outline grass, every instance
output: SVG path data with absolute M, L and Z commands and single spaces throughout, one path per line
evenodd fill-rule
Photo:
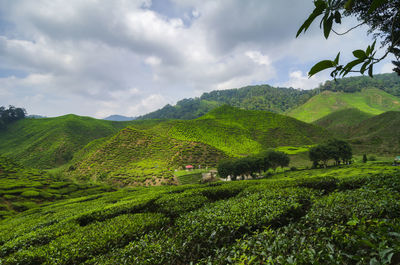
M 372 88 L 366 88 L 360 92 L 350 93 L 325 91 L 311 98 L 304 104 L 294 109 L 290 110 L 287 114 L 292 117 L 307 122 L 313 122 L 336 111 L 351 108 L 356 108 L 363 112 L 373 115 L 378 115 L 384 112 L 394 110 L 400 110 L 400 101 L 398 97 L 389 94 L 380 89 Z
M 28 210 L 0 222 L 0 258 L 3 264 L 187 264 L 259 264 L 267 261 L 277 264 L 351 264 L 355 263 L 368 264 L 376 261 L 397 264 L 400 253 L 400 245 L 398 240 L 400 215 L 400 169 L 385 162 L 378 161 L 324 169 L 291 171 L 282 172 L 267 179 L 192 185 L 125 188 L 116 191 L 62 200 Z M 66 185 L 58 182 L 50 185 L 53 189 L 63 189 Z M 181 177 L 186 175 L 179 171 Z
M 5 155 L 26 166 L 37 168 L 52 168 L 66 163 L 72 159 L 74 153 L 93 140 L 111 135 L 130 124 L 126 122 L 116 122 L 101 120 L 73 115 L 66 115 L 54 118 L 28 119 L 23 119 L 11 124 L 4 130 L 0 130 L 0 154 Z

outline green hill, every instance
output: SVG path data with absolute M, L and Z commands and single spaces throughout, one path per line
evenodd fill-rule
M 306 103 L 294 109 L 290 110 L 287 114 L 292 117 L 307 122 L 312 122 L 317 120 L 336 111 L 351 108 L 356 108 L 363 112 L 374 115 L 377 115 L 390 110 L 400 110 L 400 98 L 396 97 L 376 88 L 369 88 L 361 91 L 352 93 L 340 92 L 324 91 L 308 100 Z
M 101 139 L 91 143 L 82 150 L 84 153 L 81 160 L 76 161 L 69 169 L 70 174 L 82 180 L 107 181 L 116 184 L 127 185 L 157 185 L 163 183 L 176 183 L 176 179 L 174 179 L 174 169 L 183 168 L 187 165 L 192 165 L 204 167 L 215 167 L 217 162 L 227 156 L 221 151 L 202 143 L 179 140 L 163 136 L 150 130 L 139 130 L 133 127 L 129 127 L 122 130 L 108 140 Z
M 100 181 L 108 181 L 124 185 L 128 184 L 141 185 L 156 185 L 162 183 L 175 183 L 174 170 L 179 169 L 189 164 L 203 167 L 214 167 L 219 160 L 228 157 L 237 157 L 257 153 L 266 149 L 281 146 L 300 146 L 318 143 L 330 137 L 329 133 L 321 127 L 299 121 L 293 118 L 271 112 L 244 110 L 225 105 L 210 112 L 206 115 L 194 120 L 153 120 L 133 121 L 131 125 L 110 138 L 95 140 L 75 154 L 69 173 L 75 177 Z
M 337 137 L 344 138 L 348 136 L 351 130 L 351 128 L 355 126 L 365 120 L 374 116 L 374 115 L 363 112 L 358 109 L 354 108 L 346 109 L 336 111 L 321 118 L 313 122 L 313 123 L 326 129 L 332 133 Z
M 400 155 L 400 111 L 390 111 L 370 118 L 352 127 L 348 137 L 355 148 L 361 152 L 368 152 L 372 153 Z
M 37 168 L 50 168 L 61 165 L 71 160 L 74 153 L 91 141 L 95 139 L 111 135 L 117 132 L 129 123 L 100 120 L 92 118 L 73 115 L 67 115 L 54 118 L 32 119 L 23 119 L 11 124 L 4 130 L 0 130 L 0 154 L 5 155 L 26 166 Z
M 291 108 L 298 106 L 302 104 L 316 93 L 311 90 L 299 90 L 291 88 L 275 87 L 267 85 L 258 85 L 254 86 L 249 86 L 225 90 L 220 90 L 204 93 L 200 98 L 187 99 L 179 100 L 175 106 L 168 105 L 158 110 L 142 116 L 137 119 L 195 119 L 209 112 L 209 111 L 225 104 L 232 106 L 250 110 L 263 110 L 281 113 Z
M 175 121 L 164 124 L 164 129 L 169 136 L 173 138 L 193 141 L 205 143 L 219 149 L 232 156 L 237 156 L 253 154 L 269 148 L 281 146 L 297 146 L 313 144 L 322 140 L 330 136 L 328 132 L 317 126 L 305 123 L 289 117 L 271 112 L 252 110 L 245 110 L 225 105 L 216 109 L 201 117 L 195 120 L 183 121 Z
M 180 100 L 174 106 L 168 105 L 158 110 L 137 118 L 140 119 L 195 119 L 207 113 L 211 110 L 225 104 L 232 106 L 250 110 L 264 110 L 279 113 L 289 112 L 301 105 L 314 96 L 324 91 L 352 93 L 359 92 L 367 88 L 375 88 L 395 96 L 400 96 L 400 77 L 395 73 L 390 74 L 377 74 L 373 78 L 362 76 L 344 78 L 333 81 L 328 80 L 317 88 L 310 90 L 300 90 L 292 88 L 274 87 L 267 85 L 261 85 L 249 86 L 225 90 L 217 90 L 202 94 L 200 97 Z M 346 103 L 344 107 L 334 106 L 333 111 L 345 108 L 357 107 L 359 103 L 355 102 L 352 104 Z M 324 115 L 320 116 L 312 121 L 332 112 L 325 110 Z M 381 112 L 373 114 L 377 114 L 390 110 L 385 108 Z M 333 102 L 326 102 L 329 104 L 336 104 Z M 308 118 L 303 121 L 310 121 Z M 338 104 L 343 104 L 339 101 Z M 298 118 L 297 116 L 292 116 Z

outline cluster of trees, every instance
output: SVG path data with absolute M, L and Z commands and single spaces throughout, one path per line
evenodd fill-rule
M 0 129 L 1 129 L 5 128 L 8 124 L 21 119 L 25 118 L 27 113 L 26 114 L 26 110 L 22 108 L 17 108 L 11 105 L 10 105 L 8 109 L 6 107 L 2 106 L 0 108 Z
M 275 170 L 278 167 L 284 167 L 289 165 L 290 159 L 286 153 L 277 151 L 266 151 L 259 154 L 245 157 L 233 160 L 226 160 L 219 162 L 217 168 L 219 176 L 223 178 L 230 176 L 232 180 L 236 180 L 238 177 L 248 175 L 254 176 L 252 175 L 257 172 L 260 173 L 263 171 L 266 171 L 271 168 Z
M 377 88 L 395 96 L 400 96 L 400 76 L 394 73 L 390 74 L 384 74 L 376 75 L 372 78 L 364 76 L 352 77 L 338 79 L 335 81 L 326 81 L 322 86 L 321 84 L 317 90 L 322 91 L 327 90 L 335 92 L 339 91 L 349 93 L 359 92 L 364 88 Z
M 314 167 L 322 166 L 326 167 L 329 160 L 334 160 L 336 165 L 339 165 L 342 161 L 345 165 L 350 162 L 352 158 L 352 150 L 350 145 L 346 141 L 335 139 L 333 139 L 324 144 L 321 144 L 311 148 L 309 151 L 309 157 L 312 162 Z

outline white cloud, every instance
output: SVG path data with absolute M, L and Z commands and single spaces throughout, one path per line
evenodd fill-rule
M 324 82 L 328 77 L 326 76 L 321 77 L 317 78 L 315 75 L 310 78 L 301 71 L 297 70 L 289 73 L 289 79 L 288 81 L 281 84 L 281 86 L 305 89 L 312 89 L 318 87 L 319 84 Z
M 287 0 L 283 1 L 235 0 L 224 0 L 218 1 L 170 0 L 170 4 L 158 9 L 153 8 L 159 0 L 70 1 L 54 0 L 21 1 L 5 0 L 0 2 L 0 12 L 10 28 L 6 31 L 0 31 L 0 77 L 2 69 L 13 69 L 25 74 L 0 78 L 0 105 L 12 104 L 28 108 L 28 112 L 52 116 L 71 112 L 99 117 L 115 114 L 137 116 L 161 107 L 166 103 L 174 102 L 184 97 L 190 97 L 215 89 L 224 89 L 262 83 L 275 83 L 304 88 L 311 88 L 319 83 L 326 74 L 309 79 L 303 75 L 309 66 L 322 58 L 334 56 L 339 49 L 349 50 L 368 43 L 363 30 L 355 32 L 343 38 L 333 37 L 328 41 L 324 41 L 320 29 L 316 26 L 298 39 L 294 38 L 296 30 L 312 10 L 312 1 Z M 286 69 L 277 71 L 277 64 Z M 288 78 L 287 71 L 293 72 Z

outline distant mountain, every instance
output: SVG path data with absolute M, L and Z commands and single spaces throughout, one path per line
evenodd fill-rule
M 32 114 L 27 116 L 26 117 L 26 118 L 37 119 L 44 118 L 48 118 L 45 116 Z
M 400 98 L 387 93 L 381 89 L 373 88 L 366 88 L 359 91 L 350 93 L 342 92 L 324 91 L 313 97 L 302 105 L 287 112 L 288 115 L 297 119 L 307 122 L 313 122 L 336 111 L 351 108 L 356 108 L 368 114 L 377 115 L 387 111 L 396 110 L 400 110 Z
M 101 120 L 88 117 L 83 117 L 70 114 L 54 118 L 38 119 L 23 119 L 11 124 L 4 130 L 0 130 L 0 154 L 8 156 L 25 166 L 39 168 L 50 168 L 61 165 L 71 160 L 74 153 L 92 140 L 112 135 L 128 125 L 128 122 L 117 122 Z
M 121 115 L 111 115 L 105 118 L 104 119 L 104 120 L 115 121 L 129 121 L 137 119 L 134 117 L 128 117 Z

